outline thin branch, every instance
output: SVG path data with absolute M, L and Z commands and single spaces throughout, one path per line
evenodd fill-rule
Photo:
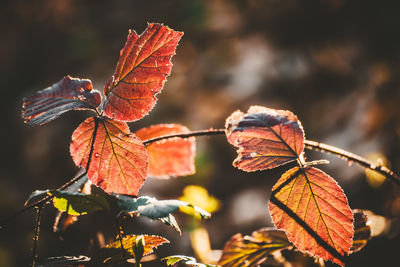
M 123 244 L 122 233 L 122 228 L 119 222 L 119 218 L 117 216 L 115 219 L 115 224 L 117 229 L 118 235 L 118 239 L 120 243 L 122 256 L 124 265 L 127 264 L 127 257 L 125 249 Z
M 305 148 L 322 152 L 330 153 L 337 156 L 342 159 L 346 160 L 349 162 L 353 162 L 359 165 L 377 172 L 387 177 L 391 181 L 400 186 L 400 176 L 389 169 L 387 167 L 378 165 L 371 162 L 364 158 L 344 150 L 339 148 L 322 143 L 317 142 L 309 140 L 304 140 Z
M 150 139 L 144 141 L 143 144 L 146 146 L 151 144 L 151 143 L 159 141 L 164 139 L 175 138 L 186 138 L 198 136 L 205 136 L 220 135 L 225 134 L 225 130 L 223 129 L 213 129 L 211 128 L 207 130 L 192 131 L 192 132 L 177 134 L 166 135 Z
M 43 205 L 54 197 L 53 195 L 47 195 L 47 196 L 41 199 L 37 200 L 37 201 L 26 206 L 0 222 L 0 228 L 1 230 L 4 226 L 6 224 L 13 219 L 19 215 L 35 207 L 37 207 Z M 65 189 L 74 183 L 87 174 L 86 170 L 83 173 L 77 176 L 76 176 L 66 183 L 57 189 L 58 190 L 63 190 Z M 82 169 L 78 172 L 79 174 L 82 170 Z
M 37 256 L 37 244 L 39 239 L 40 229 L 40 224 L 41 212 L 44 206 L 44 203 L 36 208 L 36 217 L 35 222 L 34 237 L 33 242 L 34 240 L 32 251 L 32 262 L 31 266 L 34 267 L 36 266 Z

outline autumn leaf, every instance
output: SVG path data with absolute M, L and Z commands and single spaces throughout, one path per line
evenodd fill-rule
M 136 244 L 136 241 L 138 237 L 142 236 L 144 240 L 144 251 L 143 255 L 147 255 L 153 252 L 154 249 L 161 245 L 165 243 L 169 243 L 170 242 L 166 239 L 160 236 L 152 235 L 128 235 L 122 238 L 123 247 L 132 255 L 134 255 L 133 248 Z M 109 248 L 117 248 L 117 249 L 121 248 L 121 244 L 119 240 L 118 240 L 106 246 Z
M 84 121 L 73 133 L 70 148 L 70 152 L 76 165 L 87 169 L 89 178 L 95 185 L 99 186 L 108 193 L 112 192 L 121 194 L 136 195 L 147 176 L 148 162 L 147 154 L 142 141 L 130 132 L 128 125 L 124 122 L 115 121 L 104 118 L 95 118 L 91 117 Z
M 272 219 L 277 228 L 285 231 L 289 239 L 300 251 L 306 251 L 315 256 L 319 256 L 324 260 L 330 260 L 340 265 L 344 265 L 344 256 L 348 254 L 352 244 L 353 232 L 353 215 L 348 205 L 347 198 L 335 180 L 322 171 L 312 167 L 305 167 L 303 168 L 295 167 L 283 174 L 273 188 L 270 201 L 269 208 Z
M 368 223 L 368 218 L 366 214 L 365 214 L 363 210 L 355 209 L 357 210 L 353 210 L 354 220 L 354 236 L 352 246 L 350 250 L 350 254 L 355 253 L 359 251 L 366 246 L 366 245 L 368 241 L 371 237 L 371 228 L 369 224 Z
M 23 100 L 22 116 L 25 122 L 31 125 L 44 124 L 55 119 L 65 112 L 72 110 L 91 109 L 93 110 L 101 104 L 101 95 L 99 91 L 93 90 L 91 81 L 87 79 L 83 79 L 73 78 L 69 76 L 66 76 L 54 85 L 38 92 L 29 97 L 25 97 Z
M 175 31 L 161 24 L 157 24 L 151 23 L 141 35 L 137 35 L 134 31 L 130 31 L 124 47 L 121 51 L 119 60 L 114 74 L 103 89 L 106 96 L 105 107 L 105 114 L 111 118 L 126 121 L 132 121 L 140 119 L 147 114 L 153 107 L 156 101 L 155 94 L 159 93 L 162 89 L 167 76 L 170 74 L 172 66 L 171 59 L 175 52 L 178 42 L 184 33 Z
M 224 267 L 256 266 L 258 266 L 263 262 L 273 253 L 280 250 L 286 249 L 291 246 L 291 244 L 283 231 L 270 228 L 264 228 L 252 233 L 252 236 L 243 236 L 239 233 L 234 235 L 225 245 L 220 259 L 218 264 Z
M 225 125 L 227 138 L 229 142 L 238 148 L 238 156 L 234 161 L 233 165 L 244 171 L 254 171 L 274 168 L 295 160 L 302 156 L 304 145 L 304 134 L 302 126 L 295 115 L 289 111 L 281 110 L 276 110 L 258 106 L 251 106 L 246 114 L 239 111 L 234 112 L 227 120 Z
M 167 178 L 177 176 L 183 176 L 190 175 L 195 173 L 194 157 L 195 157 L 195 137 L 187 138 L 177 138 L 169 138 L 154 142 L 146 146 L 146 148 L 149 158 L 149 169 L 148 173 L 151 177 L 160 178 Z M 162 136 L 189 132 L 187 127 L 177 124 L 158 124 L 150 127 L 141 129 L 135 133 L 143 141 Z
M 172 255 L 174 256 L 169 256 L 162 259 L 164 261 L 165 261 L 167 266 L 173 266 L 178 263 L 182 262 L 186 264 L 187 265 L 197 267 L 218 267 L 218 265 L 208 264 L 198 263 L 195 258 L 187 256 L 181 255 Z

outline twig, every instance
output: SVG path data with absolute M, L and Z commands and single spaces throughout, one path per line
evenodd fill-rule
M 31 266 L 34 267 L 36 266 L 37 256 L 37 244 L 39 239 L 40 229 L 40 222 L 41 212 L 44 206 L 44 204 L 41 205 L 36 207 L 36 215 L 35 224 L 34 237 L 33 242 L 34 240 L 32 251 L 32 262 Z
M 186 138 L 198 136 L 205 136 L 220 135 L 225 134 L 225 130 L 223 129 L 214 129 L 210 128 L 212 129 L 204 130 L 194 131 L 186 133 L 176 134 L 166 135 L 150 139 L 144 141 L 143 144 L 146 146 L 154 142 L 159 141 L 164 139 L 175 138 Z
M 122 228 L 119 222 L 119 218 L 117 216 L 115 219 L 115 223 L 117 230 L 118 235 L 118 239 L 120 243 L 122 256 L 124 265 L 128 264 L 127 263 L 127 257 L 123 243 L 122 234 Z
M 387 177 L 391 181 L 400 186 L 400 176 L 389 169 L 387 167 L 378 165 L 371 162 L 364 158 L 344 150 L 339 148 L 322 143 L 317 142 L 309 140 L 305 140 L 304 143 L 307 149 L 330 153 L 337 156 L 342 159 L 346 160 L 349 162 L 353 162 L 359 165 L 377 172 Z

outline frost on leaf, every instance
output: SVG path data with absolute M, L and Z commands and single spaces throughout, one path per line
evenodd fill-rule
M 114 74 L 103 89 L 106 96 L 105 109 L 105 114 L 111 118 L 124 121 L 132 121 L 140 119 L 147 114 L 153 107 L 156 101 L 155 94 L 159 93 L 162 89 L 167 76 L 170 74 L 172 66 L 171 59 L 175 52 L 178 43 L 183 34 L 182 32 L 174 31 L 168 27 L 160 24 L 151 23 L 139 37 L 133 30 L 129 34 L 125 46 L 121 51 L 119 60 Z
M 225 267 L 255 266 L 259 266 L 262 262 L 266 261 L 268 257 L 275 252 L 288 248 L 292 246 L 283 231 L 270 228 L 264 228 L 257 231 L 253 232 L 251 236 L 243 236 L 239 233 L 234 235 L 225 245 L 220 259 L 218 264 Z
M 101 95 L 99 91 L 93 90 L 91 81 L 87 79 L 83 79 L 73 78 L 69 76 L 66 76 L 57 83 L 43 90 L 37 92 L 31 96 L 23 98 L 23 103 L 22 116 L 25 122 L 31 125 L 44 124 L 55 119 L 64 113 L 71 110 L 90 109 L 95 109 L 101 104 Z
M 330 260 L 340 265 L 344 265 L 344 258 L 349 252 L 352 243 L 353 233 L 353 215 L 345 195 L 340 187 L 332 178 L 322 171 L 312 167 L 307 167 L 303 168 L 295 167 L 283 174 L 273 188 L 270 201 L 269 208 L 272 219 L 277 228 L 285 231 L 288 238 L 298 249 L 320 257 L 324 260 Z
M 73 133 L 70 148 L 70 152 L 76 165 L 87 169 L 89 178 L 95 185 L 99 186 L 108 193 L 112 192 L 121 194 L 136 195 L 147 176 L 148 164 L 148 157 L 142 141 L 130 132 L 128 125 L 124 122 L 115 121 L 103 118 L 95 118 L 91 117 L 84 121 Z
M 227 120 L 225 125 L 227 138 L 229 142 L 238 148 L 238 156 L 234 161 L 233 165 L 244 171 L 254 171 L 274 168 L 295 160 L 300 157 L 304 149 L 304 134 L 302 126 L 295 115 L 289 111 L 271 109 L 258 106 L 252 106 L 245 115 L 240 111 L 234 112 Z
M 195 152 L 195 137 L 187 138 L 177 138 L 164 139 L 147 145 L 146 148 L 149 158 L 149 170 L 148 172 L 149 176 L 157 178 L 165 178 L 190 175 L 195 173 L 195 166 L 194 162 Z M 166 135 L 185 133 L 190 131 L 184 126 L 177 124 L 158 124 L 150 127 L 141 129 L 135 133 L 138 137 L 144 141 L 154 138 Z

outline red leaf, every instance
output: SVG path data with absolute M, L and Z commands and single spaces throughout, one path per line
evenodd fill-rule
M 147 175 L 148 165 L 148 157 L 144 146 L 140 139 L 130 132 L 128 125 L 124 122 L 115 121 L 104 118 L 94 118 L 93 117 L 84 121 L 73 133 L 70 148 L 71 154 L 76 165 L 87 169 L 89 178 L 94 184 L 99 186 L 107 192 L 112 192 L 122 194 L 137 195 L 139 189 L 145 180 Z
M 169 243 L 169 240 L 166 239 L 160 236 L 152 235 L 137 235 L 131 234 L 133 235 L 128 235 L 122 238 L 123 247 L 131 254 L 134 255 L 133 249 L 136 245 L 136 240 L 141 236 L 143 236 L 144 242 L 144 251 L 143 255 L 147 255 L 153 253 L 154 249 L 161 245 L 165 243 Z M 121 248 L 121 244 L 120 240 L 118 240 L 106 246 L 109 248 L 117 248 L 117 249 Z
M 168 178 L 172 176 L 183 176 L 195 173 L 194 156 L 195 158 L 195 137 L 189 138 L 171 138 L 158 141 L 146 146 L 146 148 L 149 158 L 149 175 L 158 178 Z M 146 128 L 141 129 L 135 133 L 139 138 L 145 141 L 153 138 L 162 136 L 189 132 L 188 128 L 184 126 L 176 124 L 159 124 Z
M 170 74 L 172 66 L 170 59 L 174 55 L 178 42 L 184 33 L 174 31 L 166 26 L 159 24 L 149 24 L 146 30 L 139 36 L 133 31 L 129 33 L 126 44 L 120 53 L 120 57 L 114 74 L 105 86 L 104 91 L 106 96 L 105 109 L 105 114 L 114 119 L 126 121 L 132 121 L 140 119 L 150 111 L 156 102 L 155 94 L 159 93 L 162 89 L 167 76 Z
M 95 109 L 101 104 L 101 95 L 99 91 L 93 89 L 91 81 L 87 79 L 83 79 L 73 78 L 69 76 L 66 76 L 55 84 L 43 90 L 37 92 L 33 95 L 29 97 L 25 97 L 23 100 L 22 116 L 25 122 L 32 125 L 39 124 L 43 124 L 52 121 L 64 113 L 71 110 L 88 109 Z
M 348 205 L 347 198 L 337 183 L 328 175 L 320 170 L 310 167 L 301 168 L 295 167 L 286 172 L 282 176 L 272 189 L 273 190 L 269 207 L 272 218 L 277 228 L 285 231 L 289 239 L 300 251 L 306 251 L 315 256 L 319 256 L 324 260 L 329 260 L 344 266 L 343 257 L 348 254 L 352 244 L 353 232 L 353 215 Z
M 301 124 L 295 115 L 289 111 L 281 110 L 276 110 L 258 106 L 251 106 L 246 114 L 239 111 L 234 112 L 226 121 L 226 134 L 229 142 L 238 148 L 238 156 L 232 164 L 240 169 L 247 171 L 254 171 L 274 168 L 295 160 L 301 155 L 304 149 L 304 133 Z

